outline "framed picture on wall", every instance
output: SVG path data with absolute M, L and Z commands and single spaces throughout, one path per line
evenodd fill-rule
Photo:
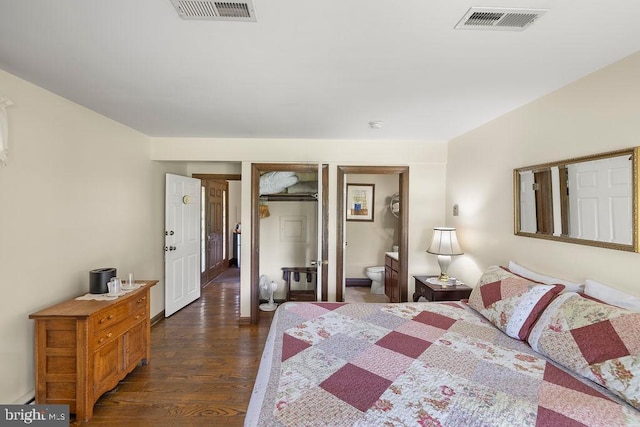
M 375 184 L 347 184 L 346 221 L 374 221 L 374 198 L 375 194 L 374 190 Z

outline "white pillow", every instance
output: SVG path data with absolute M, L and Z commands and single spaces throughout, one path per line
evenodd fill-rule
M 510 260 L 508 269 L 512 272 L 528 279 L 546 284 L 561 284 L 565 286 L 564 292 L 575 292 L 577 293 L 584 292 L 584 285 L 579 283 L 573 282 L 567 280 L 544 275 L 541 274 L 528 269 Z
M 590 279 L 586 280 L 584 293 L 589 296 L 596 298 L 605 303 L 619 307 L 628 309 L 636 312 L 640 312 L 640 298 L 630 295 L 606 285 Z
M 284 191 L 288 187 L 297 183 L 299 179 L 295 172 L 285 171 L 277 171 L 273 172 L 268 172 L 260 176 L 259 185 L 260 183 L 260 195 L 276 194 Z

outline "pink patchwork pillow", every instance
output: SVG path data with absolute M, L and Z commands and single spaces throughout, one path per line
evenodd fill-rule
M 532 281 L 512 273 L 504 267 L 492 266 L 487 269 L 472 292 L 469 298 L 469 306 L 477 311 L 508 335 L 516 339 L 525 340 L 538 317 L 552 299 L 564 289 L 564 285 L 547 285 Z
M 531 331 L 528 340 L 532 348 L 576 373 L 592 380 L 605 387 L 640 410 L 640 313 L 634 312 L 586 298 L 574 293 L 566 293 L 557 297 L 540 316 L 538 321 Z

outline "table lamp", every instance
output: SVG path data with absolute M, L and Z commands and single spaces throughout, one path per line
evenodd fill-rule
M 426 251 L 429 253 L 438 255 L 438 262 L 441 272 L 438 281 L 440 285 L 447 286 L 449 281 L 449 277 L 447 273 L 449 264 L 450 264 L 452 255 L 462 255 L 463 253 L 459 245 L 455 228 L 447 227 L 435 227 L 432 240 L 430 246 Z

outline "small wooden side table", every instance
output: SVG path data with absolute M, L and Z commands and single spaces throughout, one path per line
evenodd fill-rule
M 282 267 L 283 275 L 283 280 L 285 281 L 286 297 L 286 301 L 317 301 L 317 267 Z M 300 282 L 300 274 L 305 274 L 307 283 L 311 284 L 313 290 L 291 290 L 291 285 L 292 277 L 293 275 L 293 281 Z
M 427 279 L 438 276 L 414 276 L 415 282 L 415 291 L 413 295 L 413 301 L 417 302 L 420 297 L 424 297 L 428 301 L 458 301 L 462 299 L 468 299 L 472 289 L 471 287 L 464 285 L 457 285 L 445 287 L 435 284 L 429 283 Z

